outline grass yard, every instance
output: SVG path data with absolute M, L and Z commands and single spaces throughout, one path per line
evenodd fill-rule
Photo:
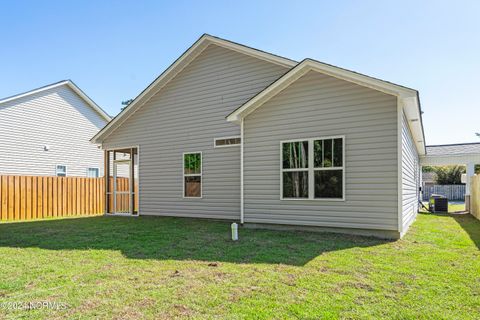
M 449 203 L 448 209 L 449 213 L 464 211 L 465 211 L 465 203 Z
M 144 217 L 137 218 L 99 217 L 0 224 L 0 302 L 37 302 L 48 301 L 68 304 L 65 309 L 12 310 L 0 304 L 0 318 L 74 318 L 115 318 L 120 319 L 157 318 L 280 319 L 478 319 L 480 312 L 480 222 L 468 215 L 440 215 L 420 214 L 405 238 L 399 241 L 386 241 L 366 237 L 315 233 L 254 230 L 240 230 L 240 242 L 230 242 L 229 223 L 176 218 Z

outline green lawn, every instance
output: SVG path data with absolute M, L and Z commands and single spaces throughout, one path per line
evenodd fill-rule
M 449 203 L 448 210 L 451 213 L 460 211 L 464 211 L 465 209 L 465 203 L 457 203 L 451 204 L 453 203 Z
M 48 301 L 68 304 L 66 309 L 9 310 L 4 307 L 0 311 L 0 318 L 116 318 L 120 319 L 161 318 L 275 319 L 475 319 L 480 313 L 480 222 L 468 215 L 438 215 L 420 214 L 405 238 L 399 241 L 385 241 L 367 237 L 314 233 L 255 230 L 240 230 L 240 242 L 229 241 L 229 224 L 224 222 L 154 217 L 127 218 L 117 217 L 101 217 L 0 224 L 0 302 Z

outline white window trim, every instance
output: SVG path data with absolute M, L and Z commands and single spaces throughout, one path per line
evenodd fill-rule
M 88 177 L 88 173 L 89 169 L 96 169 L 98 173 L 97 178 L 100 177 L 100 171 L 99 167 L 87 167 L 86 170 L 86 177 Z
M 68 175 L 68 166 L 64 164 L 56 164 L 55 167 L 55 176 L 60 177 L 67 177 Z M 65 176 L 59 176 L 58 173 L 58 166 L 64 166 L 65 168 Z
M 239 147 L 241 144 L 241 136 L 226 136 L 228 137 L 224 137 L 214 138 L 214 148 L 218 148 L 233 147 Z M 238 144 L 223 145 L 217 146 L 216 144 L 217 140 L 234 139 L 238 139 L 236 138 L 240 139 L 240 143 Z
M 337 202 L 346 200 L 345 191 L 345 173 L 346 169 L 345 160 L 345 135 L 340 135 L 338 136 L 330 136 L 310 138 L 296 139 L 280 141 L 280 162 L 279 166 L 280 172 L 280 200 L 291 201 L 332 201 Z M 314 168 L 313 141 L 318 140 L 337 139 L 342 138 L 342 167 Z M 323 170 L 342 170 L 342 198 L 314 198 L 314 172 Z M 302 171 L 308 171 L 308 190 L 309 198 L 283 198 L 283 172 L 300 172 Z M 283 144 L 291 142 L 300 142 L 303 141 L 308 141 L 308 168 L 303 168 L 283 169 Z
M 203 155 L 201 151 L 193 151 L 191 152 L 183 152 L 182 155 L 182 197 L 185 199 L 202 199 L 203 197 Z M 200 154 L 201 159 L 200 174 L 185 174 L 185 171 L 184 158 L 186 154 L 198 154 L 196 153 Z M 200 197 L 197 197 L 185 196 L 185 177 L 189 177 L 190 176 L 200 176 L 201 180 L 200 179 L 201 192 Z

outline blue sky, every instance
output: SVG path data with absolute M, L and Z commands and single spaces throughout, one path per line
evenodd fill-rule
M 119 112 L 122 101 L 136 96 L 198 38 L 204 32 L 297 60 L 308 57 L 417 89 L 421 98 L 427 144 L 433 144 L 480 141 L 473 133 L 480 132 L 480 106 L 478 96 L 480 88 L 480 1 L 311 1 L 170 1 L 1 1 L 0 38 L 3 46 L 0 52 L 0 98 L 64 79 L 71 79 L 112 116 Z

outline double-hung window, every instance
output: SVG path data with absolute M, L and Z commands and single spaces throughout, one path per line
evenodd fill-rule
M 186 198 L 202 198 L 202 152 L 195 152 L 193 153 L 183 153 L 183 196 Z
M 318 138 L 298 140 L 281 142 L 281 199 L 309 199 L 344 200 L 344 136 L 334 137 Z

